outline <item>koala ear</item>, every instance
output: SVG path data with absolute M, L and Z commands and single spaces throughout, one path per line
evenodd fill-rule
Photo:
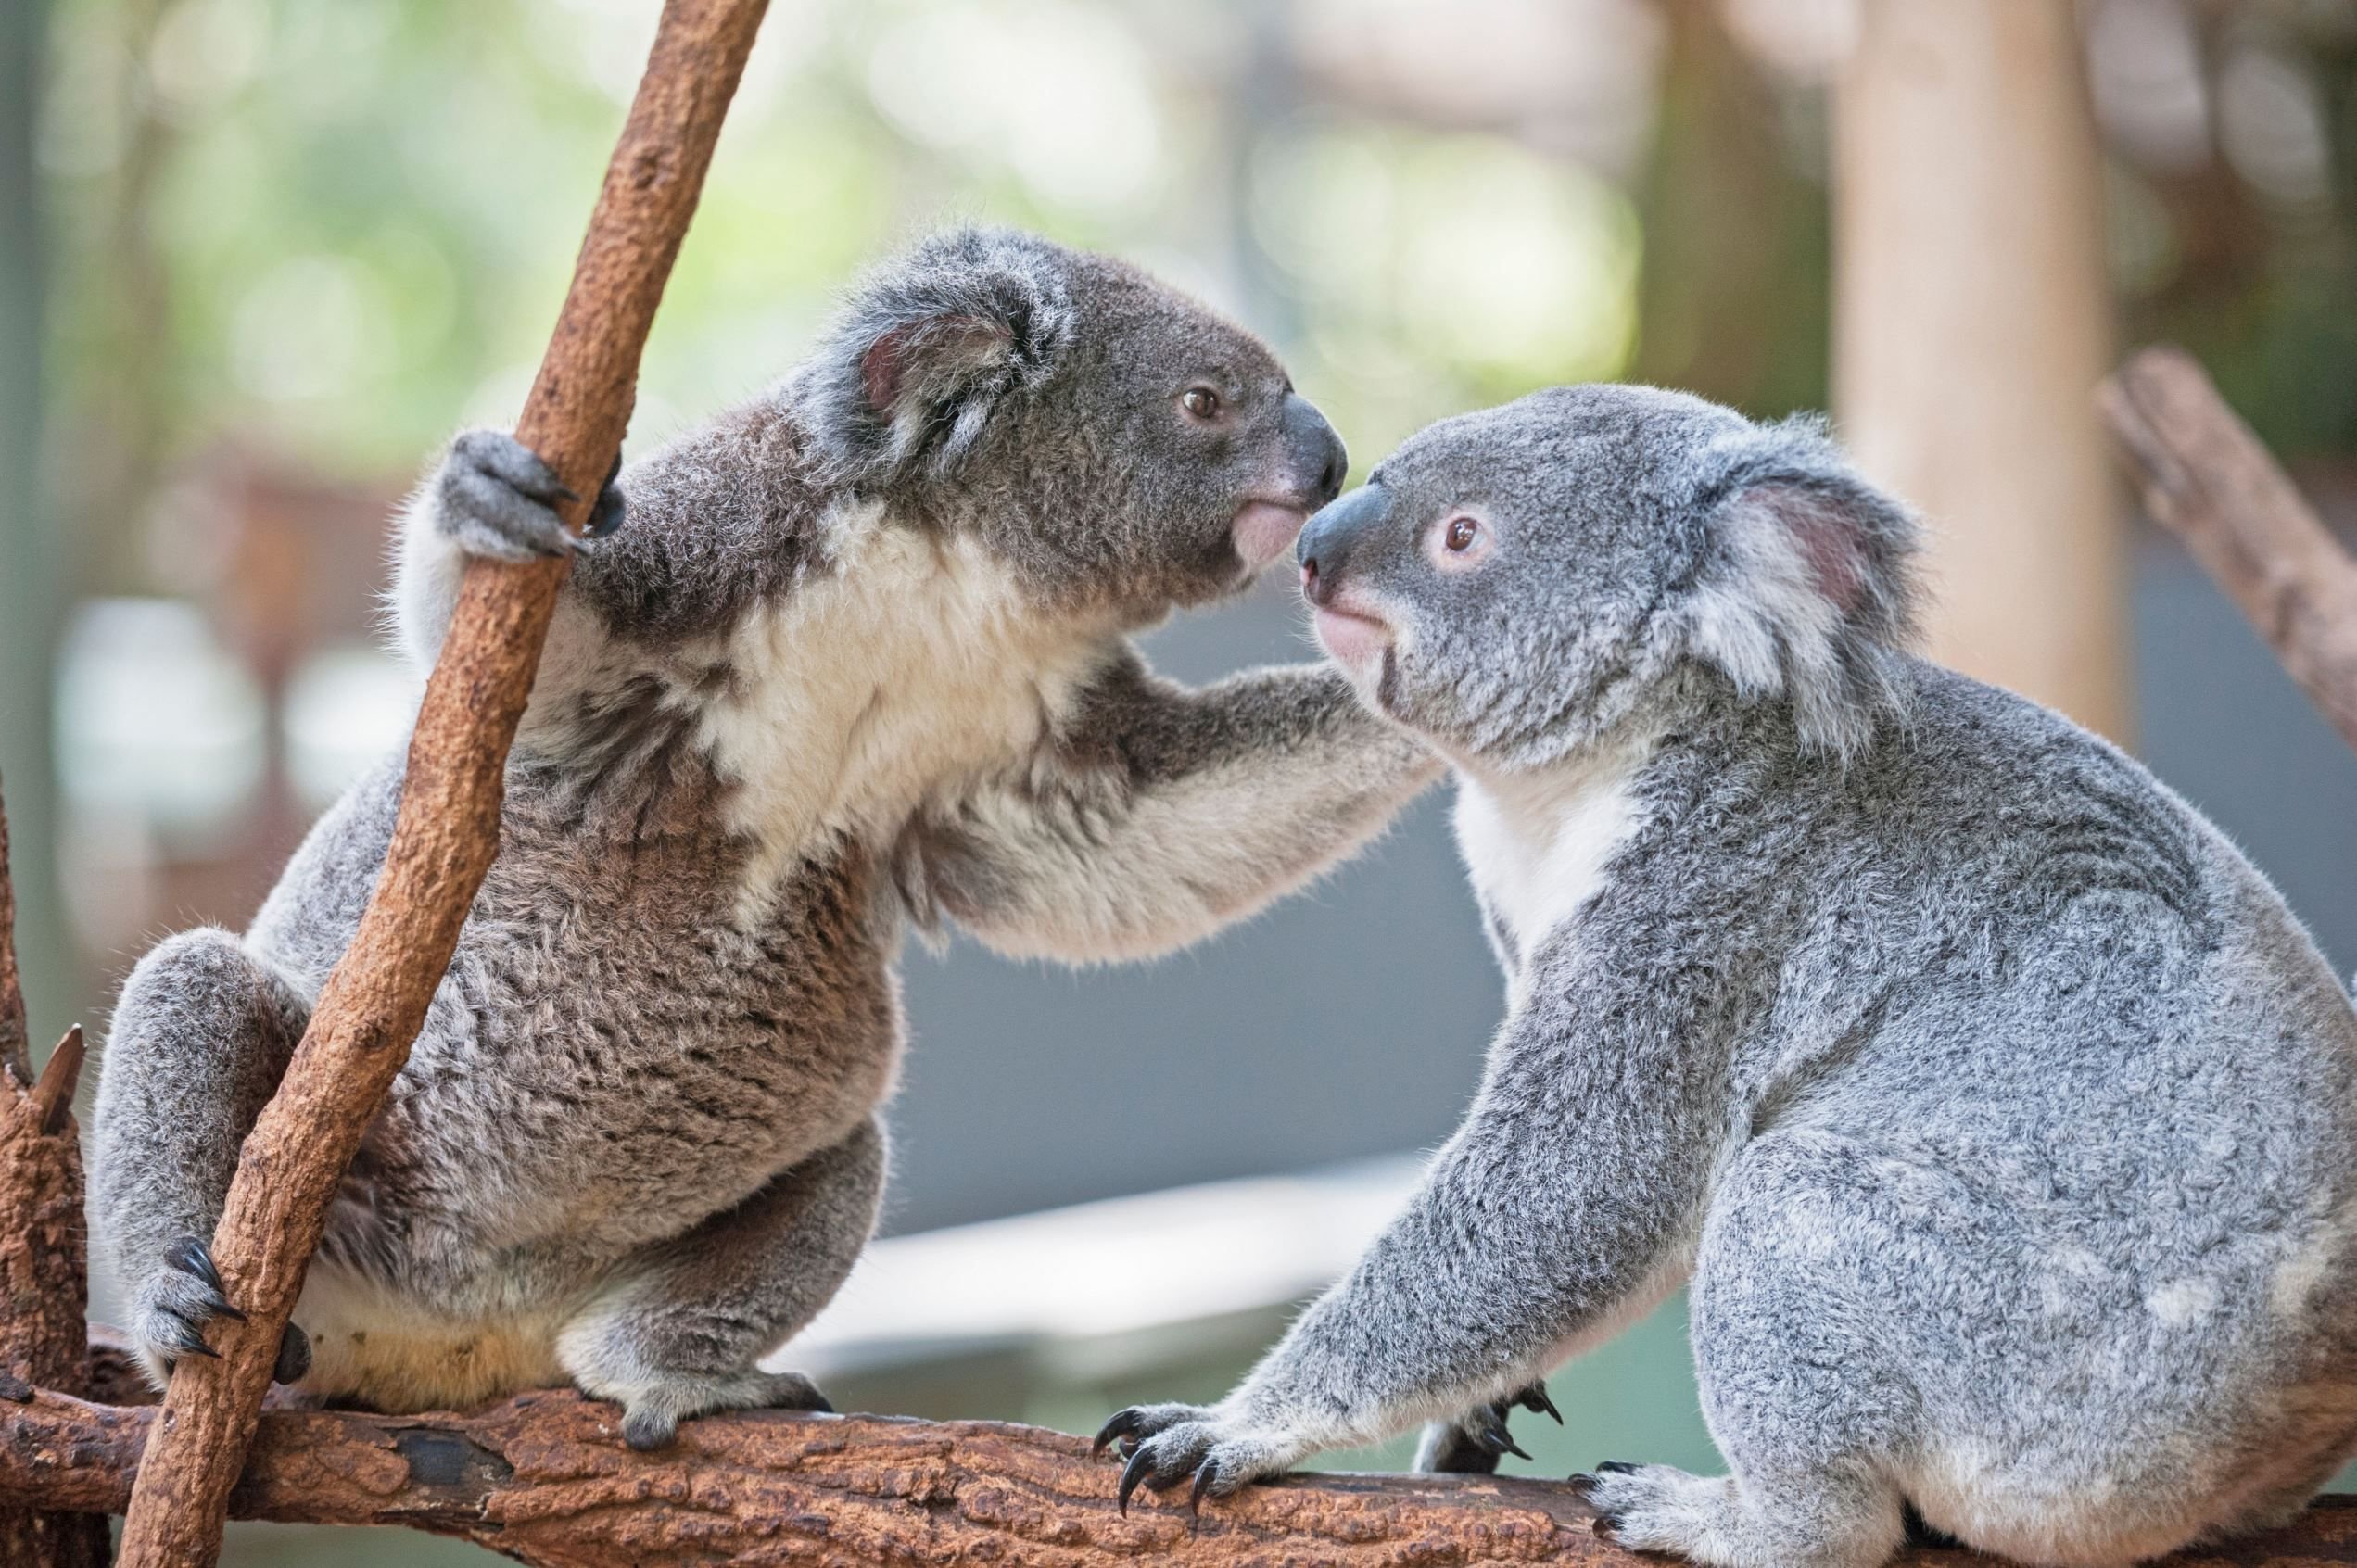
M 1898 704 L 1897 658 L 1914 640 L 1920 528 L 1908 508 L 1867 485 L 1827 437 L 1821 421 L 1796 420 L 1752 432 L 1718 453 L 1720 472 L 1706 491 L 1704 556 L 1685 616 L 1691 649 L 1749 695 L 1788 698 L 1805 743 L 1846 753 L 1868 739 L 1878 714 Z
M 823 461 L 848 483 L 869 489 L 924 473 L 938 478 L 951 472 L 1008 399 L 1049 376 L 1073 335 L 1069 253 L 1044 240 L 1003 231 L 968 229 L 936 236 L 871 276 L 853 294 L 792 392 Z

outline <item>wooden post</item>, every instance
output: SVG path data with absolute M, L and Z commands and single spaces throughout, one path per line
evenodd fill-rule
M 82 1055 L 79 1029 L 67 1035 L 36 1082 L 25 1046 L 25 1010 L 14 958 L 14 904 L 5 808 L 0 808 L 0 1401 L 24 1402 L 37 1386 L 74 1395 L 83 1394 L 87 1265 L 80 1151 L 70 1108 Z M 104 1518 L 0 1505 L 0 1568 L 103 1568 L 109 1540 Z
M 219 1359 L 183 1358 L 152 1428 L 127 1515 L 120 1559 L 126 1568 L 197 1568 L 218 1557 L 229 1496 L 253 1435 L 279 1339 L 298 1297 L 333 1194 L 401 1065 L 451 957 L 468 907 L 497 851 L 505 756 L 525 706 L 566 563 L 507 565 L 473 561 L 413 729 L 399 814 L 377 887 L 349 948 L 329 979 L 282 1083 L 246 1142 L 211 1250 L 231 1297 L 248 1317 L 214 1325 Z M 628 422 L 640 352 L 767 0 L 667 0 L 648 66 L 605 177 L 565 302 L 516 432 L 576 492 L 566 520 L 577 529 L 612 463 Z
M 2046 702 L 2118 740 L 2131 738 L 2125 537 L 2106 449 L 2087 396 L 2109 366 L 2111 323 L 2102 247 L 2099 167 L 2073 6 L 2065 0 L 1865 0 L 1859 45 L 1837 82 L 1834 107 L 1834 402 L 1844 435 L 1867 473 L 1924 509 L 1933 528 L 1932 652 L 1945 663 Z

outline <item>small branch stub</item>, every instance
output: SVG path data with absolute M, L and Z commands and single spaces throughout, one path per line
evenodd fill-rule
M 504 766 L 566 568 L 562 561 L 514 566 L 472 562 L 412 733 L 399 817 L 376 888 L 349 947 L 327 981 L 278 1091 L 247 1136 L 212 1245 L 213 1258 L 247 1321 L 215 1324 L 216 1359 L 184 1358 L 171 1381 L 128 1506 L 120 1558 L 125 1568 L 199 1568 L 218 1557 L 227 1502 L 253 1434 L 274 1356 L 336 1188 L 400 1068 L 452 955 L 468 908 L 497 851 Z M 516 432 L 578 497 L 566 519 L 577 530 L 613 462 L 628 421 L 640 355 L 767 0 L 666 0 L 648 65 L 598 199 L 565 301 Z

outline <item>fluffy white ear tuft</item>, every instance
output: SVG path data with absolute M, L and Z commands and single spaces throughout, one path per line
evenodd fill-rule
M 870 276 L 853 295 L 791 393 L 823 459 L 850 484 L 873 489 L 916 474 L 944 475 L 972 449 L 1005 401 L 1050 375 L 1073 334 L 1068 253 L 1044 240 L 1007 231 L 965 229 L 936 236 Z
M 1711 529 L 1685 618 L 1694 655 L 1719 669 L 1744 695 L 1787 699 L 1805 744 L 1847 754 L 1868 740 L 1879 717 L 1899 706 L 1896 659 L 1913 642 L 1919 525 L 1908 510 L 1859 479 L 1815 423 L 1792 422 L 1760 431 L 1736 449 L 1708 499 Z

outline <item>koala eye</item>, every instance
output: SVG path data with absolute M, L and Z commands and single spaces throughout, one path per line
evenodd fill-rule
M 1188 414 L 1198 420 L 1209 421 L 1217 418 L 1222 410 L 1223 400 L 1217 390 L 1208 386 L 1198 385 L 1189 387 L 1183 393 L 1180 400 Z
M 1447 549 L 1452 552 L 1463 553 L 1470 550 L 1477 541 L 1481 531 L 1476 519 L 1462 515 L 1449 521 L 1445 530 L 1444 540 Z

